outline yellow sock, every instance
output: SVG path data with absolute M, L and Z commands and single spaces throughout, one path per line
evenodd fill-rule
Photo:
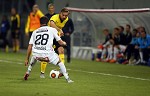
M 47 64 L 47 62 L 41 62 L 41 72 L 44 73 L 45 73 L 46 68 Z
M 18 44 L 16 47 L 16 51 L 18 52 L 20 48 Z
M 15 52 L 16 51 L 16 47 L 14 45 L 13 47 L 13 51 Z
M 10 46 L 6 45 L 5 52 L 9 52 L 9 47 Z
M 62 62 L 65 63 L 65 58 L 64 54 L 59 54 L 59 57 Z

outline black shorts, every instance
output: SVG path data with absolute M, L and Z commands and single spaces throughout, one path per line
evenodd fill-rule
M 19 39 L 20 35 L 20 32 L 18 32 L 12 31 L 11 33 L 12 39 Z
M 63 47 L 63 46 L 59 44 L 56 40 L 55 38 L 53 41 L 54 52 L 55 51 L 58 55 L 59 53 L 58 54 L 58 49 L 59 47 Z

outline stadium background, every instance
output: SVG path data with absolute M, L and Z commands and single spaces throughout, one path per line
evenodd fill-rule
M 150 30 L 149 28 L 150 22 L 150 14 L 149 12 L 143 13 L 117 13 L 107 13 L 103 14 L 99 13 L 92 13 L 76 12 L 72 12 L 70 16 L 73 20 L 74 21 L 75 29 L 73 36 L 72 34 L 73 57 L 75 57 L 90 58 L 90 54 L 94 50 L 90 48 L 92 47 L 96 48 L 97 44 L 101 42 L 103 42 L 104 38 L 103 39 L 103 34 L 101 34 L 102 29 L 107 27 L 108 28 L 112 31 L 113 28 L 120 25 L 130 24 L 133 28 L 141 25 L 145 27 L 149 34 Z M 137 0 L 87 0 L 22 0 L 1 0 L 0 7 L 0 14 L 2 14 L 6 14 L 10 17 L 10 11 L 11 7 L 16 7 L 18 10 L 18 12 L 21 16 L 21 40 L 20 38 L 21 44 L 21 48 L 26 48 L 28 43 L 28 38 L 25 37 L 24 30 L 25 25 L 27 17 L 27 16 L 31 10 L 31 6 L 35 3 L 37 3 L 44 14 L 48 12 L 47 9 L 47 5 L 50 3 L 54 3 L 56 8 L 56 13 L 58 13 L 61 8 L 64 7 L 71 7 L 89 9 L 123 9 L 144 8 L 150 8 L 150 1 L 148 0 Z M 10 31 L 8 36 L 9 40 L 10 42 L 11 40 L 10 35 Z M 82 49 L 81 52 L 79 52 L 81 48 Z M 1 15 L 0 16 L 1 19 Z

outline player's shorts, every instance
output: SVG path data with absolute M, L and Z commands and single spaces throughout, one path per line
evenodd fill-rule
M 39 60 L 36 58 L 48 58 L 48 63 L 53 63 L 51 64 L 57 65 L 60 60 L 58 54 L 54 53 L 56 52 L 46 53 L 37 53 L 33 52 L 32 55 L 34 59 Z
M 20 35 L 20 32 L 18 32 L 12 31 L 11 34 L 12 38 L 15 39 L 19 39 Z
M 53 41 L 53 46 L 54 50 L 58 55 L 59 53 L 58 54 L 58 49 L 59 47 L 63 47 L 63 46 L 59 44 L 56 40 L 55 38 Z

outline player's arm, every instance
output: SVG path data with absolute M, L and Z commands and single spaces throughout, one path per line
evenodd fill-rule
M 59 37 L 57 33 L 58 33 L 56 29 L 54 29 L 53 33 L 54 37 L 59 44 L 65 46 L 67 45 L 66 42 L 65 42 Z
M 28 36 L 29 30 L 30 18 L 30 16 L 28 16 L 26 26 L 25 30 L 26 36 Z
M 72 34 L 74 30 L 74 25 L 72 20 L 70 18 L 70 34 Z
M 56 41 L 61 45 L 66 46 L 67 45 L 66 42 L 65 42 L 61 40 L 58 40 L 60 41 Z
M 26 58 L 25 62 L 25 66 L 27 66 L 29 61 L 30 56 L 32 51 L 32 44 L 29 44 L 28 46 Z
M 40 18 L 44 16 L 44 15 L 41 10 L 38 9 L 37 14 Z
M 26 58 L 25 61 L 25 66 L 27 66 L 29 61 L 30 56 L 32 51 L 32 47 L 34 43 L 33 37 L 34 35 L 34 31 L 33 34 L 31 36 L 28 47 L 27 52 Z
M 20 29 L 20 18 L 19 14 L 16 15 L 17 19 L 17 28 Z
M 16 15 L 17 21 L 17 27 L 16 31 L 18 34 L 20 27 L 20 18 L 19 14 Z
M 58 28 L 53 20 L 50 20 L 50 26 L 54 28 L 59 32 L 60 32 L 60 33 L 62 37 L 63 33 L 62 29 Z

